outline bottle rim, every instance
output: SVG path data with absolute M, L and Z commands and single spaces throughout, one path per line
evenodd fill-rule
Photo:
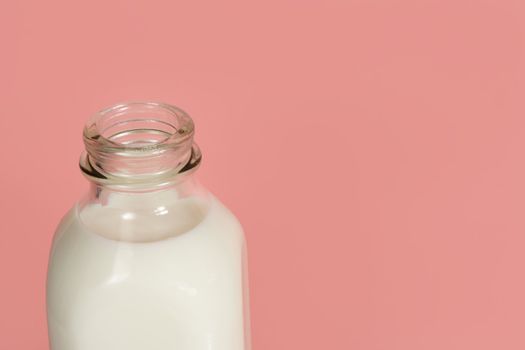
M 201 153 L 198 147 L 193 141 L 193 137 L 195 129 L 193 121 L 187 113 L 178 107 L 165 103 L 148 101 L 144 102 L 138 101 L 115 104 L 96 113 L 87 121 L 83 131 L 83 137 L 85 148 L 80 160 L 80 168 L 90 181 L 123 184 L 160 182 L 173 177 L 180 173 L 186 173 L 200 165 Z

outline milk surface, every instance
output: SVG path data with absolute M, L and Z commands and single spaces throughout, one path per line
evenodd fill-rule
M 48 273 L 48 323 L 52 350 L 249 350 L 243 303 L 247 303 L 243 290 L 243 257 L 245 253 L 242 229 L 235 217 L 214 196 L 207 199 L 198 197 L 178 198 L 169 193 L 160 193 L 143 196 L 118 195 L 108 198 L 106 205 L 94 204 L 83 208 L 75 207 L 64 217 L 55 236 Z M 149 204 L 156 202 L 164 204 L 156 207 L 152 216 Z

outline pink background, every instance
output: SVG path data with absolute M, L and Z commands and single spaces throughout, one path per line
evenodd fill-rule
M 153 99 L 177 104 L 192 115 L 197 125 L 197 140 L 205 155 L 199 178 L 239 215 L 247 230 L 250 254 L 254 349 L 325 349 L 404 350 L 437 349 L 525 349 L 525 2 L 519 0 L 275 1 L 256 2 L 236 1 L 4 1 L 0 7 L 1 196 L 0 245 L 0 350 L 47 350 L 44 289 L 47 256 L 54 228 L 61 216 L 87 188 L 76 162 L 82 149 L 81 128 L 89 114 L 119 101 Z

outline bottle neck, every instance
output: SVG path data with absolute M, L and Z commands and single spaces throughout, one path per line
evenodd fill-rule
M 84 175 L 97 186 L 113 190 L 141 192 L 171 186 L 181 182 L 198 167 L 201 159 L 201 152 L 193 141 L 194 127 L 192 120 L 185 112 L 173 106 L 151 102 L 136 102 L 116 105 L 94 115 L 85 126 L 83 136 L 86 149 L 80 160 L 80 167 Z
M 208 192 L 200 184 L 193 175 L 188 175 L 173 182 L 165 183 L 161 186 L 120 186 L 91 182 L 87 195 L 81 202 L 87 204 L 97 203 L 101 205 L 124 209 L 137 208 L 144 210 L 150 209 L 155 210 L 160 207 L 173 203 L 182 199 L 192 197 L 207 198 Z

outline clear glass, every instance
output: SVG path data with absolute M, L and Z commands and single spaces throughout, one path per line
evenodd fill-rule
M 80 166 L 84 175 L 90 180 L 89 191 L 63 218 L 55 233 L 48 270 L 47 291 L 48 326 L 51 350 L 250 350 L 246 252 L 246 245 L 241 225 L 231 212 L 195 179 L 194 174 L 201 160 L 200 151 L 193 141 L 194 126 L 190 117 L 180 109 L 166 104 L 147 102 L 120 104 L 99 112 L 87 124 L 84 130 L 85 151 L 81 157 Z

